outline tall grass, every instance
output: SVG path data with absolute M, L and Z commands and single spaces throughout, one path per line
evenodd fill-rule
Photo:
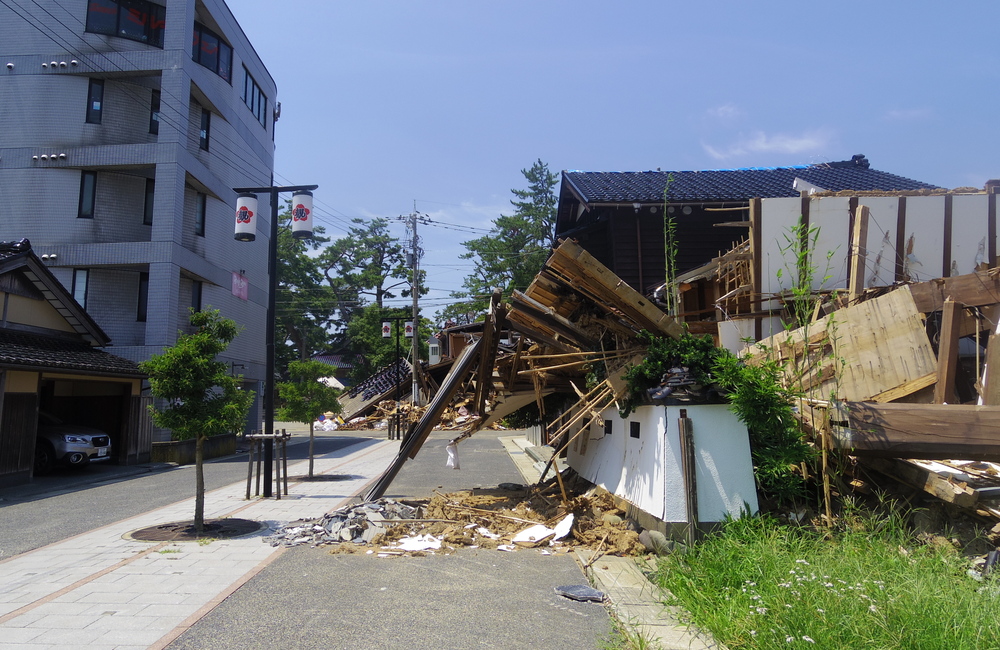
M 1000 586 L 990 577 L 984 583 L 969 576 L 969 562 L 951 545 L 926 545 L 909 533 L 899 514 L 872 515 L 853 512 L 842 518 L 836 530 L 830 531 L 784 525 L 769 517 L 749 517 L 728 522 L 722 531 L 690 550 L 660 559 L 655 578 L 690 614 L 693 623 L 730 648 L 929 649 L 977 649 L 1000 648 Z

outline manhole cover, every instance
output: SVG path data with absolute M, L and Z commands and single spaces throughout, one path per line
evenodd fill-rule
M 333 474 L 323 474 L 310 477 L 306 475 L 296 476 L 291 476 L 288 480 L 300 482 L 319 482 L 342 481 L 352 480 L 360 477 L 351 475 Z
M 166 541 L 195 541 L 208 538 L 227 539 L 239 537 L 256 532 L 266 527 L 264 523 L 250 520 L 235 518 L 206 520 L 201 534 L 196 533 L 193 523 L 189 521 L 164 524 L 140 529 L 127 534 L 125 537 L 133 540 L 157 542 Z

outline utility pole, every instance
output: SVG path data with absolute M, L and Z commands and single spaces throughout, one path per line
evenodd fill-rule
M 417 227 L 418 213 L 416 209 L 416 203 L 414 199 L 414 209 L 411 215 L 412 241 L 411 265 L 412 277 L 411 291 L 412 295 L 412 317 L 413 327 L 412 352 L 412 402 L 414 407 L 420 404 L 420 398 L 418 374 L 421 370 L 419 359 L 419 308 L 418 304 L 419 294 L 419 278 L 418 274 L 420 253 L 419 240 L 417 233 Z

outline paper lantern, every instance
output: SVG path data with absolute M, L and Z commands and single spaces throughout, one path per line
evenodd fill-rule
M 301 190 L 294 193 L 292 199 L 292 234 L 295 239 L 303 239 L 312 238 L 313 234 L 313 196 L 311 191 Z
M 235 239 L 239 241 L 243 241 L 250 242 L 255 240 L 256 222 L 257 207 L 258 203 L 256 194 L 238 194 L 235 218 Z

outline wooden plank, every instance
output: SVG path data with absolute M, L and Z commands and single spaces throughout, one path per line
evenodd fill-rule
M 849 262 L 848 289 L 848 298 L 851 303 L 855 303 L 860 293 L 864 290 L 867 253 L 867 237 L 870 211 L 867 206 L 862 205 L 857 207 L 855 215 L 851 238 L 851 249 Z
M 906 382 L 901 385 L 872 396 L 872 401 L 883 403 L 888 403 L 919 391 L 932 385 L 937 381 L 937 373 L 936 371 Z
M 906 214 L 906 196 L 900 196 L 898 202 L 896 221 L 895 255 L 894 276 L 897 282 L 909 280 L 905 276 L 905 250 L 906 240 L 905 236 Z
M 967 307 L 982 306 L 1000 303 L 1000 268 L 995 267 L 984 271 L 970 274 L 938 279 L 912 284 L 908 287 L 918 310 L 923 313 L 935 312 L 942 309 L 945 298 L 949 297 Z
M 545 264 L 551 268 L 557 268 L 560 263 L 572 271 L 569 276 L 572 280 L 570 286 L 577 290 L 584 289 L 597 299 L 597 304 L 608 307 L 601 299 L 607 300 L 614 307 L 633 320 L 642 328 L 676 338 L 683 334 L 682 326 L 618 277 L 575 242 L 564 240 Z
M 983 390 L 983 405 L 1000 406 L 1000 335 L 995 334 L 990 336 L 986 354 L 986 384 Z
M 939 339 L 939 348 L 937 374 L 934 397 L 934 403 L 939 404 L 953 404 L 958 402 L 955 385 L 958 357 L 958 345 L 959 341 L 957 323 L 958 304 L 949 298 L 945 300 L 942 312 L 942 327 Z
M 1000 406 L 914 404 L 904 403 L 883 404 L 859 402 L 843 402 L 831 417 L 834 421 L 833 433 L 836 446 L 854 455 L 902 458 L 953 459 L 1000 461 Z
M 887 476 L 894 478 L 908 485 L 926 492 L 943 501 L 965 508 L 972 508 L 978 500 L 978 493 L 966 485 L 955 483 L 917 464 L 904 461 L 878 458 L 864 459 L 864 464 Z

